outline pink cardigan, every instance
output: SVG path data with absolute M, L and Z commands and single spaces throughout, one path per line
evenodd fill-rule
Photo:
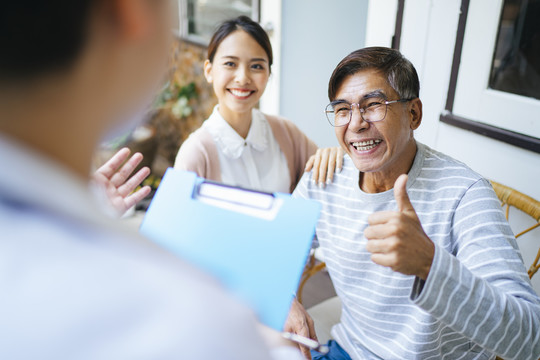
M 304 173 L 305 164 L 311 155 L 315 154 L 318 146 L 312 141 L 302 132 L 298 128 L 295 124 L 290 121 L 280 117 L 264 114 L 272 130 L 273 134 L 281 149 L 287 161 L 291 179 L 290 192 L 292 193 Z M 221 181 L 221 172 L 219 159 L 215 143 L 210 133 L 205 128 L 199 128 L 184 142 L 180 149 L 175 162 L 175 168 L 179 168 L 183 170 L 193 171 L 200 176 L 213 181 Z

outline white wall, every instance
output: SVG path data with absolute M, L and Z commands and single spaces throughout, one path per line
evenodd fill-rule
M 328 102 L 327 93 L 328 81 L 333 70 L 340 60 L 349 53 L 364 46 L 368 0 L 340 0 L 336 1 L 320 0 L 282 0 L 281 37 L 281 61 L 279 114 L 293 121 L 312 139 L 320 146 L 338 146 L 333 129 L 328 123 L 324 114 L 324 109 Z
M 398 1 L 396 0 L 379 0 L 377 1 L 369 1 L 368 6 L 368 12 L 366 30 L 366 35 L 365 46 L 385 46 L 390 47 L 395 30 L 395 25 Z
M 281 22 L 282 18 L 282 0 L 261 0 L 260 7 L 260 13 L 261 15 L 260 22 L 264 28 L 268 31 L 270 40 L 272 45 L 273 55 L 274 60 L 272 68 L 272 73 L 264 93 L 261 99 L 260 106 L 261 111 L 270 114 L 279 114 L 280 104 L 279 104 L 281 65 L 281 50 L 282 26 Z
M 452 156 L 464 162 L 479 173 L 488 178 L 510 186 L 536 199 L 540 199 L 540 155 L 529 151 L 439 122 L 439 117 L 445 106 L 460 8 L 461 0 L 415 0 L 405 2 L 404 17 L 400 49 L 404 55 L 412 61 L 419 74 L 421 86 L 420 96 L 424 105 L 424 113 L 423 122 L 416 135 L 417 139 L 426 144 Z M 367 46 L 377 45 L 390 46 L 388 34 L 392 34 L 395 24 L 390 24 L 387 20 L 387 10 L 380 4 L 381 0 L 371 0 L 366 42 Z M 540 229 L 534 233 L 518 240 L 527 268 L 533 260 L 540 245 Z M 532 221 L 517 212 L 510 222 L 516 233 Z M 540 274 L 533 281 L 536 291 L 540 293 Z M 395 6 L 396 0 L 383 0 L 390 6 Z M 486 34 L 486 36 L 496 36 L 496 34 Z

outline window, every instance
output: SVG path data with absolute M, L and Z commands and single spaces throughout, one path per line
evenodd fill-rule
M 499 25 L 494 57 L 491 70 L 489 86 L 494 89 L 519 95 L 540 99 L 540 0 L 505 0 Z
M 206 45 L 209 41 L 218 24 L 225 20 L 234 18 L 241 15 L 245 15 L 251 17 L 254 21 L 259 21 L 259 0 L 179 0 L 180 19 L 180 35 L 185 38 Z
M 478 133 L 540 154 L 540 99 L 539 92 L 540 42 L 538 16 L 540 0 L 462 0 L 446 107 L 441 117 L 442 122 Z

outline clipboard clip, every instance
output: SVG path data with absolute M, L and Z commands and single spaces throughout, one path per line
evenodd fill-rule
M 205 180 L 195 187 L 193 198 L 206 204 L 251 216 L 268 220 L 272 220 L 276 217 L 283 202 L 282 199 L 277 198 L 270 193 L 237 187 Z

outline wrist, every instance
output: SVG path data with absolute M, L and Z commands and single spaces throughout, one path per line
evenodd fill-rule
M 429 245 L 429 249 L 425 258 L 425 262 L 418 274 L 416 274 L 416 276 L 425 281 L 426 281 L 429 275 L 433 261 L 435 252 L 435 248 L 434 244 L 430 241 Z

